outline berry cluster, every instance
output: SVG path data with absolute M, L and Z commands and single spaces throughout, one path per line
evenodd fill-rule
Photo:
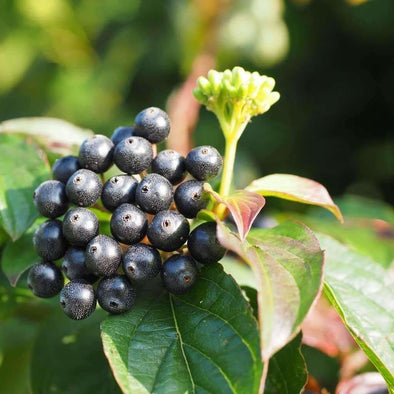
M 77 320 L 86 318 L 95 310 L 97 301 L 104 310 L 115 314 L 122 313 L 131 308 L 135 301 L 137 288 L 152 279 L 160 273 L 164 287 L 171 293 L 180 294 L 187 292 L 198 279 L 198 263 L 209 264 L 219 261 L 226 252 L 216 240 L 216 223 L 207 222 L 199 225 L 190 233 L 189 219 L 195 218 L 199 211 L 207 206 L 208 198 L 203 191 L 203 182 L 218 176 L 222 166 L 222 158 L 216 149 L 210 146 L 202 146 L 192 149 L 186 158 L 172 150 L 163 150 L 154 158 L 154 144 L 164 141 L 170 132 L 170 122 L 167 114 L 158 108 L 152 107 L 140 112 L 135 119 L 134 127 L 118 127 L 110 139 L 103 135 L 95 135 L 82 142 L 78 157 L 67 156 L 55 161 L 53 168 L 53 179 L 42 183 L 34 192 L 34 203 L 40 214 L 48 218 L 37 230 L 33 240 L 35 249 L 42 261 L 31 268 L 28 277 L 28 285 L 36 296 L 47 298 L 60 294 L 60 304 L 67 316 Z M 93 211 L 88 209 L 98 203 L 99 199 L 106 210 L 112 212 L 110 223 L 112 237 L 99 233 L 99 220 Z M 104 174 L 114 163 L 123 173 L 110 178 L 103 184 L 98 174 Z M 57 259 L 62 259 L 61 269 L 54 263 Z M 195 180 L 185 180 L 188 172 Z M 65 286 L 62 270 L 69 281 Z M 182 247 L 187 240 L 187 249 Z

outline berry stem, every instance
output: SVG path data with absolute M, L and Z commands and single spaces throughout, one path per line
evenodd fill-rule
M 157 144 L 152 144 L 153 158 L 153 159 L 156 158 L 158 152 L 157 151 Z
M 94 208 L 100 211 L 107 213 L 109 213 L 109 211 L 102 205 L 98 203 L 95 204 L 91 207 Z

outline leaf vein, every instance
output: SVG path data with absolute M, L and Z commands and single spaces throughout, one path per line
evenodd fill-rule
M 172 295 L 169 295 L 169 299 L 172 313 L 174 321 L 176 331 L 179 337 L 180 345 L 182 354 L 189 374 L 193 389 L 193 393 L 195 393 L 195 385 L 188 361 L 185 354 L 184 349 L 183 347 L 184 343 L 182 339 L 182 336 L 179 329 L 177 320 L 173 303 L 172 299 Z
M 183 303 L 196 308 L 197 309 L 204 311 L 214 316 L 219 320 L 220 320 L 229 325 L 238 336 L 250 353 L 253 360 L 256 361 L 256 357 L 254 353 L 249 344 L 245 341 L 240 333 L 236 330 L 234 326 L 230 324 L 230 322 L 224 319 L 218 315 L 213 312 L 209 310 L 196 305 L 188 302 L 182 299 L 176 297 L 179 301 L 183 302 Z

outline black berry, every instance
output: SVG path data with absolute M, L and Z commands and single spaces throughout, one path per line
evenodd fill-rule
M 142 284 L 156 276 L 160 271 L 162 261 L 160 254 L 157 249 L 149 245 L 139 243 L 128 248 L 123 258 L 123 270 L 130 282 L 136 285 Z
M 158 143 L 163 141 L 167 138 L 170 131 L 170 121 L 167 113 L 160 109 L 155 107 L 149 107 L 138 113 L 135 119 L 134 130 L 134 135 L 140 136 L 145 138 L 153 143 Z
M 133 286 L 132 286 L 125 275 L 115 275 L 108 278 L 105 278 L 100 281 L 97 288 L 97 298 L 100 305 L 105 311 L 115 314 L 123 313 L 131 308 L 135 302 L 136 292 Z
M 66 185 L 66 193 L 69 201 L 76 205 L 85 207 L 94 205 L 101 195 L 102 185 L 100 180 L 96 173 L 92 171 L 85 169 L 81 169 L 74 173 L 69 179 Z
M 129 174 L 138 174 L 147 169 L 148 169 L 151 164 L 153 157 L 153 152 L 152 147 L 149 141 L 140 137 L 132 137 L 125 139 L 118 143 L 115 149 L 114 160 L 119 169 Z
M 121 262 L 122 252 L 120 245 L 112 238 L 106 235 L 98 235 L 90 241 L 86 248 L 85 256 L 87 268 L 96 276 L 109 276 L 115 273 L 119 267 Z
M 62 288 L 64 283 L 64 279 L 62 274 L 59 268 L 54 264 L 50 262 L 43 262 L 33 265 L 29 272 L 27 282 L 28 280 L 28 287 L 32 290 L 33 294 L 39 297 L 46 298 L 54 297 L 56 295 L 60 292 Z
M 115 146 L 120 142 L 125 139 L 133 136 L 133 128 L 131 127 L 125 126 L 121 126 L 117 128 L 116 128 L 113 133 L 111 137 L 111 140 Z
M 89 210 L 85 208 L 75 208 L 68 211 L 63 220 L 63 233 L 65 237 L 70 244 L 74 246 L 78 246 L 83 247 L 92 239 L 99 233 L 99 223 L 98 219 L 94 213 Z
M 102 173 L 106 171 L 110 168 L 113 163 L 114 143 L 106 136 L 97 134 L 92 136 L 84 141 L 81 146 L 79 152 L 79 160 L 81 167 L 85 168 L 97 173 Z
M 63 215 L 67 211 L 68 207 L 68 202 L 65 190 L 65 186 L 62 182 L 55 180 L 50 180 L 44 182 L 38 186 L 33 195 L 34 203 L 39 213 L 43 216 L 50 218 L 55 218 Z
M 85 248 L 81 249 L 70 247 L 67 251 L 63 259 L 61 267 L 67 278 L 71 280 L 77 279 L 81 279 L 85 280 L 90 283 L 94 283 L 98 278 L 91 273 L 86 266 L 85 261 Z
M 52 168 L 53 178 L 65 184 L 66 184 L 70 176 L 75 172 L 81 168 L 79 162 L 78 157 L 74 156 L 66 156 L 56 160 Z
M 113 213 L 110 223 L 111 233 L 118 241 L 129 245 L 137 243 L 143 239 L 146 234 L 148 226 L 148 221 L 145 213 L 135 206 L 131 204 L 121 204 Z
M 183 214 L 186 218 L 195 218 L 198 212 L 206 207 L 209 201 L 209 195 L 203 191 L 203 182 L 192 180 L 191 181 L 187 181 L 178 186 L 175 192 L 174 198 L 176 206 L 179 212 Z
M 152 172 L 159 174 L 163 176 L 167 179 L 174 185 L 179 183 L 186 177 L 186 173 L 185 158 L 177 152 L 173 150 L 168 149 L 160 152 L 152 162 Z
M 66 315 L 75 320 L 80 320 L 89 317 L 94 311 L 96 307 L 96 297 L 92 285 L 82 280 L 77 279 L 71 281 L 65 285 L 60 294 L 60 305 Z
M 63 235 L 62 226 L 62 221 L 55 219 L 51 219 L 53 220 L 48 220 L 41 224 L 35 233 L 33 238 L 33 242 L 35 249 L 37 253 L 43 260 L 48 261 L 53 261 L 63 257 L 66 251 L 67 247 L 67 241 Z
M 113 211 L 119 206 L 123 203 L 133 203 L 135 199 L 135 194 L 138 182 L 133 176 L 122 174 L 111 178 L 104 184 L 101 197 L 102 201 L 104 205 L 108 210 Z
M 191 255 L 195 260 L 203 264 L 211 264 L 216 262 L 220 260 L 224 255 L 226 250 L 219 243 L 216 234 L 216 222 L 207 222 L 202 224 L 197 227 L 190 233 L 188 241 L 188 248 Z
M 219 153 L 214 147 L 210 146 L 200 146 L 191 150 L 188 154 L 186 158 L 186 168 L 189 173 L 196 179 L 202 181 L 208 180 L 216 177 L 220 173 L 222 166 L 223 162 L 222 158 Z
M 164 286 L 170 293 L 177 294 L 184 294 L 194 285 L 198 278 L 198 269 L 195 262 L 191 257 L 183 255 L 173 255 L 166 260 L 163 265 L 161 275 Z
M 175 211 L 160 211 L 154 218 L 148 227 L 147 235 L 149 240 L 154 247 L 167 252 L 174 251 L 180 248 L 185 242 L 189 234 L 190 228 L 188 220 L 181 214 Z
M 172 184 L 165 178 L 158 174 L 148 174 L 138 185 L 136 191 L 135 201 L 144 211 L 151 214 L 155 214 L 161 211 L 166 210 L 170 207 L 173 200 L 173 196 L 174 194 Z

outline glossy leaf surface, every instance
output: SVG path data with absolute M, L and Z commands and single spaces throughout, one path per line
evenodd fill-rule
M 260 328 L 262 359 L 267 360 L 294 337 L 299 330 L 300 326 L 321 288 L 324 255 L 315 236 L 308 228 L 300 223 L 290 221 L 268 230 L 252 230 L 247 241 L 242 242 L 239 237 L 222 223 L 218 221 L 218 239 L 222 245 L 240 256 L 244 261 L 250 265 L 255 274 L 258 293 L 258 312 Z
M 225 205 L 230 212 L 236 225 L 241 238 L 243 240 L 245 239 L 251 227 L 254 220 L 264 205 L 265 203 L 265 199 L 257 193 L 251 192 L 244 190 L 238 190 L 234 193 L 228 196 L 224 197 L 213 191 L 209 184 L 205 184 L 204 187 L 207 192 L 217 201 Z
M 288 174 L 273 174 L 258 179 L 252 182 L 245 190 L 258 193 L 264 196 L 272 196 L 302 203 L 320 206 L 329 210 L 342 222 L 343 218 L 341 213 L 337 205 L 335 205 L 326 188 L 317 182 L 310 179 Z
M 259 338 L 256 320 L 253 316 L 252 311 L 234 280 L 223 271 L 220 264 L 202 268 L 199 281 L 187 295 L 180 296 L 170 295 L 159 286 L 140 294 L 136 305 L 131 311 L 119 316 L 109 316 L 102 324 L 102 338 L 105 352 L 119 385 L 125 393 L 159 393 L 180 392 L 239 393 L 244 392 L 253 393 L 257 392 L 262 368 L 259 351 Z
M 337 310 L 349 330 L 358 344 L 365 352 L 386 380 L 394 389 L 394 306 L 393 302 L 394 296 L 394 284 L 390 269 L 385 269 L 379 264 L 368 258 L 357 253 L 333 239 L 324 235 L 319 235 L 319 239 L 323 248 L 327 251 L 327 261 L 325 273 L 325 292 Z

